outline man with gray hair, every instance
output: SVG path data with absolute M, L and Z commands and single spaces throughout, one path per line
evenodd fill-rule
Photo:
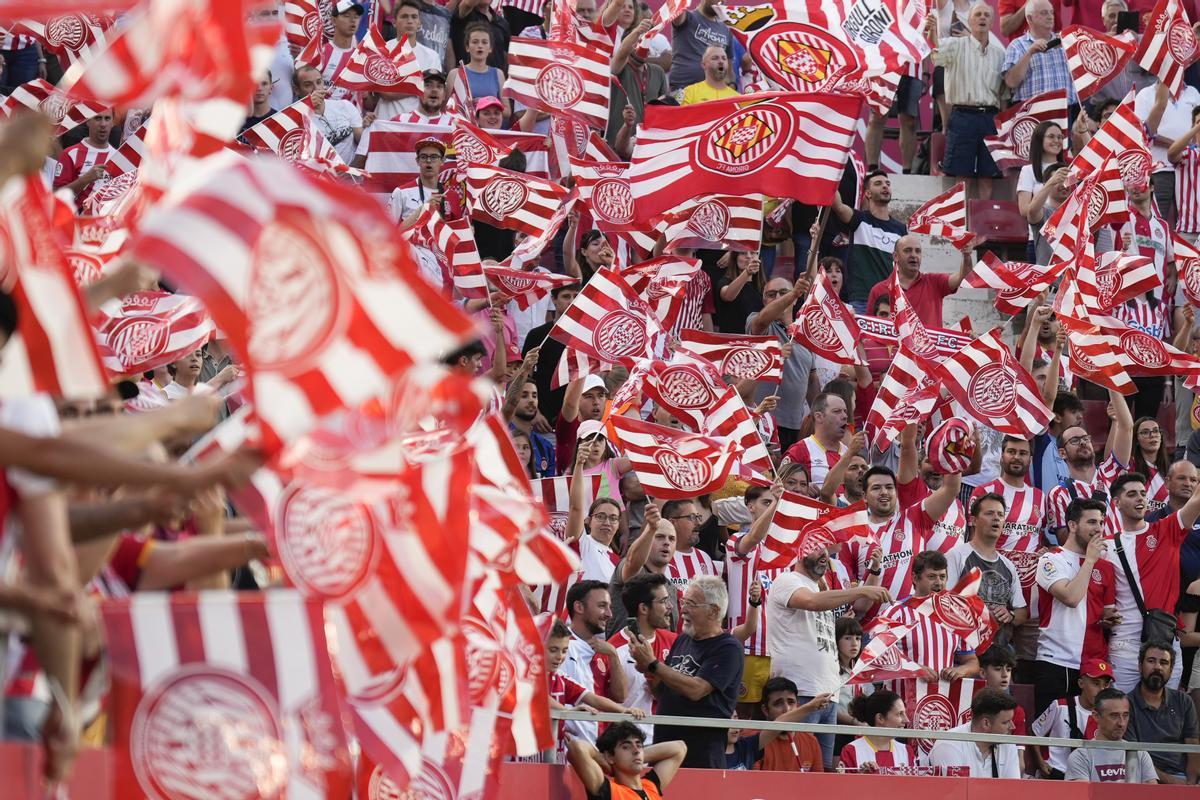
M 728 719 L 732 717 L 742 677 L 743 661 L 743 645 L 723 628 L 729 598 L 723 579 L 705 574 L 692 580 L 684 593 L 680 611 L 683 623 L 682 632 L 676 639 L 665 662 L 658 659 L 649 642 L 639 633 L 629 647 L 637 669 L 645 675 L 648 685 L 658 701 L 656 713 L 660 715 Z M 718 728 L 695 728 L 659 724 L 655 726 L 655 743 L 680 740 L 687 744 L 688 754 L 682 766 L 696 768 L 724 769 L 726 732 Z
M 1029 31 L 1012 40 L 1008 46 L 1002 68 L 1005 82 L 1013 91 L 1011 100 L 1015 104 L 1052 90 L 1063 89 L 1067 91 L 1070 122 L 1073 123 L 1079 108 L 1079 103 L 1061 42 L 1054 34 L 1056 21 L 1051 0 L 1029 0 L 1024 9 Z

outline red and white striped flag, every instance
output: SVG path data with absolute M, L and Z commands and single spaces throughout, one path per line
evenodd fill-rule
M 688 285 L 701 268 L 701 262 L 697 259 L 683 259 L 673 256 L 664 256 L 621 269 L 620 273 L 634 290 L 650 305 L 664 330 L 673 332 L 678 322 Z
M 1067 89 L 1057 89 L 1030 98 L 1001 112 L 995 119 L 997 134 L 983 138 L 997 167 L 1002 170 L 1018 168 L 1029 163 L 1029 147 L 1033 132 L 1043 122 L 1049 121 L 1059 125 L 1064 131 L 1068 130 Z
M 284 28 L 287 42 L 293 48 L 302 49 L 315 37 L 321 36 L 326 25 L 317 0 L 286 0 L 283 5 L 284 19 Z
M 1154 160 L 1147 146 L 1145 130 L 1134 109 L 1134 92 L 1131 91 L 1070 163 L 1071 172 L 1078 178 L 1082 178 L 1102 169 L 1109 158 L 1115 158 L 1123 180 L 1132 186 L 1148 182 Z
M 893 361 L 881 381 L 879 390 L 865 421 L 867 426 L 875 430 L 874 443 L 877 448 L 885 449 L 903 429 L 924 419 L 928 419 L 940 402 L 940 391 L 936 382 L 923 371 L 924 367 L 905 345 L 901 345 L 896 351 Z
M 905 655 L 904 641 L 918 625 L 918 621 L 907 624 L 879 618 L 882 623 L 863 647 L 857 661 L 844 682 L 849 686 L 883 681 L 916 678 L 924 674 L 925 668 Z
M 512 147 L 501 144 L 490 132 L 462 119 L 455 118 L 453 122 L 453 133 L 451 137 L 451 144 L 457 161 L 464 164 L 478 164 L 488 166 L 496 166 L 498 162 L 512 152 Z
M 928 459 L 935 472 L 942 475 L 965 472 L 975 453 L 973 434 L 973 426 L 967 422 L 956 417 L 950 417 L 936 426 L 927 437 L 925 450 Z
M 627 359 L 656 358 L 666 345 L 666 334 L 650 307 L 628 284 L 621 275 L 608 267 L 596 272 L 549 331 L 550 337 L 566 345 L 569 350 L 577 350 L 592 359 L 608 365 L 624 363 Z
M 694 329 L 682 329 L 679 334 L 681 343 L 691 351 L 712 361 L 722 375 L 730 375 L 739 380 L 755 380 L 776 383 L 781 381 L 783 364 L 781 344 L 775 336 L 745 336 L 713 333 Z
M 546 227 L 535 236 L 527 236 L 519 241 L 509 257 L 502 261 L 500 266 L 504 268 L 522 270 L 526 269 L 539 260 L 543 252 L 554 240 L 563 224 L 574 208 L 578 197 L 577 191 L 572 189 L 551 218 Z
M 971 704 L 975 692 L 987 687 L 984 680 L 961 679 L 952 681 L 940 681 L 932 683 L 918 678 L 902 680 L 900 692 L 904 700 L 911 727 L 915 730 L 945 731 L 969 722 L 971 718 Z M 935 741 L 926 739 L 916 739 L 915 744 L 920 754 L 929 754 Z
M 950 189 L 928 201 L 914 212 L 908 223 L 909 232 L 927 234 L 947 238 L 956 248 L 960 248 L 974 237 L 966 228 L 967 223 L 966 210 L 965 182 L 960 182 Z
M 422 208 L 412 228 L 402 234 L 413 245 L 429 250 L 452 277 L 455 289 L 462 297 L 469 299 L 485 299 L 488 295 L 487 282 L 470 220 L 462 218 L 448 221 L 437 210 L 426 204 Z
M 1172 98 L 1178 97 L 1183 85 L 1184 71 L 1200 57 L 1200 49 L 1191 22 L 1179 0 L 1160 0 L 1144 19 L 1141 37 L 1135 56 L 1136 63 L 1145 70 L 1158 78 L 1168 88 Z
M 709 361 L 684 350 L 677 350 L 668 362 L 658 360 L 650 361 L 640 373 L 645 395 L 693 431 L 702 431 L 709 412 L 726 388 L 720 375 Z
M 666 240 L 664 252 L 671 253 L 681 249 L 717 249 L 757 253 L 761 246 L 763 219 L 763 203 L 760 195 L 741 197 L 721 195 L 703 195 L 690 199 L 653 220 L 653 226 Z
M 1046 267 L 1022 262 L 1005 262 L 990 251 L 985 251 L 965 280 L 968 286 L 981 289 L 988 288 L 995 290 L 993 304 L 1000 313 L 1014 315 L 1019 313 L 1055 280 L 1061 272 L 1061 268 Z M 1064 267 L 1066 262 L 1058 262 Z
M 117 177 L 125 173 L 136 171 L 142 160 L 145 152 L 144 136 L 146 131 L 145 123 L 126 138 L 121 145 L 109 157 L 104 166 L 110 176 Z
M 11 178 L 0 187 L 0 286 L 11 295 L 17 309 L 17 329 L 5 347 L 0 364 L 0 393 L 8 397 L 21 397 L 40 392 L 71 399 L 91 399 L 106 395 L 110 387 L 94 340 L 84 303 L 47 214 L 52 201 L 38 173 Z
M 548 528 L 561 539 L 565 536 L 566 519 L 570 506 L 570 489 L 574 480 L 574 476 L 558 476 L 531 480 L 532 495 L 544 505 L 549 517 Z M 584 477 L 584 506 L 588 509 L 600 492 L 603 475 L 596 474 Z
M 776 505 L 767 535 L 763 541 L 759 556 L 759 565 L 764 568 L 787 568 L 798 558 L 803 558 L 819 549 L 869 534 L 868 520 L 864 505 L 860 502 L 843 508 L 827 505 L 799 494 L 784 490 Z
M 735 471 L 745 479 L 755 479 L 763 485 L 770 485 L 770 477 L 774 472 L 774 465 L 768 448 L 751 413 L 735 387 L 728 385 L 707 414 L 700 432 L 710 435 L 729 439 L 737 443 L 742 451 L 735 461 Z
M 473 324 L 421 277 L 394 225 L 375 201 L 353 188 L 318 179 L 273 158 L 214 165 L 205 180 L 159 205 L 142 220 L 140 232 L 130 249 L 130 256 L 160 270 L 201 299 L 246 365 L 257 410 L 274 435 L 287 442 L 311 428 L 319 417 L 343 407 L 353 407 L 386 391 L 395 377 L 417 362 L 437 360 L 475 334 Z
M 65 56 L 68 64 L 85 61 L 101 50 L 105 43 L 105 34 L 116 22 L 115 16 L 107 13 L 68 13 L 34 19 L 19 19 L 7 26 L 12 34 L 32 36 L 42 44 L 43 48 Z
M 927 617 L 938 625 L 951 631 L 963 639 L 968 649 L 981 652 L 990 645 L 999 627 L 983 600 L 977 594 L 982 574 L 974 568 L 956 587 L 931 594 L 915 608 L 917 613 Z
M 622 233 L 639 228 L 634 223 L 634 204 L 627 174 L 629 167 L 628 162 L 596 162 L 571 158 L 571 174 L 579 191 L 580 199 L 589 209 L 597 227 L 605 233 Z
M 469 120 L 474 120 L 474 99 L 472 95 L 466 73 L 465 65 L 461 63 L 451 71 L 456 73 L 453 92 L 447 97 L 445 109 L 446 113 Z
M 537 236 L 549 226 L 556 212 L 568 195 L 568 190 L 557 184 L 522 173 L 484 165 L 469 165 L 466 171 L 466 191 L 470 206 L 472 218 L 498 227 L 521 231 L 531 236 Z
M 212 320 L 201 304 L 191 296 L 152 291 L 138 292 L 108 302 L 100 307 L 94 324 L 104 365 L 112 376 L 134 376 L 174 362 L 208 342 L 215 330 Z
M 990 331 L 943 360 L 936 368 L 935 378 L 940 378 L 949 393 L 975 420 L 999 432 L 1028 438 L 1043 431 L 1054 415 L 1042 402 L 1039 387 L 999 338 L 999 328 Z
M 765 195 L 794 199 L 814 205 L 829 205 L 840 180 L 854 137 L 863 100 L 849 95 L 788 93 L 762 97 L 746 96 L 680 107 L 649 106 L 639 130 L 628 174 L 639 221 L 644 223 L 700 194 Z
M 296 798 L 348 796 L 352 785 L 351 757 L 341 722 L 340 689 L 331 664 L 322 603 L 283 589 L 262 593 L 205 592 L 198 595 L 153 592 L 105 602 L 102 607 L 111 677 L 110 711 L 115 757 L 114 792 L 122 798 L 194 797 L 211 795 L 215 786 L 230 796 Z
M 316 171 L 349 172 L 349 167 L 312 121 L 313 112 L 310 98 L 305 98 L 263 120 L 242 133 L 243 139 L 253 147 L 269 150 L 289 163 L 311 168 Z
M 793 340 L 802 344 L 812 352 L 835 363 L 852 365 L 864 363 L 857 353 L 861 333 L 853 313 L 838 297 L 834 291 L 827 275 L 822 272 L 817 278 L 808 296 L 798 312 L 796 320 L 788 328 L 788 332 Z
M 610 415 L 606 421 L 610 440 L 629 460 L 647 495 L 660 500 L 693 498 L 716 490 L 724 485 L 734 458 L 741 450 L 735 441 L 694 434 L 620 415 Z
M 1200 306 L 1200 251 L 1193 245 L 1176 232 L 1172 231 L 1173 247 L 1179 283 L 1183 290 L 1186 298 L 1192 305 Z
M 43 79 L 39 78 L 16 87 L 0 106 L 0 110 L 6 116 L 10 116 L 22 106 L 41 113 L 47 117 L 52 125 L 54 135 L 59 136 L 76 127 L 85 123 L 97 114 L 107 110 L 103 104 L 76 99 Z
M 571 175 L 570 159 L 574 158 L 587 161 L 610 162 L 617 162 L 621 160 L 600 133 L 586 125 L 568 117 L 552 114 L 550 121 L 550 132 L 549 141 L 552 154 L 550 165 L 550 177 L 556 180 L 561 180 Z
M 1090 312 L 1108 314 L 1116 306 L 1145 293 L 1159 288 L 1163 285 L 1152 259 L 1145 256 L 1128 254 L 1122 251 L 1111 251 L 1103 253 L 1097 259 L 1091 252 L 1091 243 L 1076 261 L 1077 287 L 1085 308 Z
M 1081 25 L 1072 25 L 1062 30 L 1061 39 L 1076 92 L 1081 101 L 1087 99 L 1117 76 L 1124 72 L 1126 64 L 1133 55 L 1137 45 L 1132 34 L 1128 32 L 1119 36 L 1112 36 Z
M 1129 359 L 1127 370 L 1134 376 L 1161 375 L 1197 376 L 1200 372 L 1200 359 L 1179 350 L 1153 335 L 1129 326 L 1113 317 L 1092 314 L 1092 319 L 1101 334 L 1117 338 L 1116 347 Z
M 1068 362 L 1072 374 L 1125 395 L 1134 394 L 1137 388 L 1127 370 L 1132 362 L 1120 347 L 1119 342 L 1115 337 L 1097 333 L 1095 327 L 1090 325 L 1082 327 L 1070 325 L 1063 316 L 1063 324 L 1067 326 L 1068 346 Z
M 323 73 L 326 65 L 325 58 L 325 38 L 323 33 L 317 33 L 311 37 L 295 56 L 293 60 L 295 69 L 298 70 L 305 67 L 315 69 Z
M 62 251 L 72 271 L 76 284 L 82 287 L 94 282 L 105 274 L 107 265 L 122 252 L 128 240 L 128 230 L 108 218 L 85 217 L 75 217 L 75 234 L 71 246 Z
M 492 288 L 499 296 L 498 300 L 502 304 L 514 299 L 520 309 L 528 309 L 548 296 L 553 289 L 577 283 L 577 279 L 572 276 L 529 270 L 516 270 L 499 267 L 485 266 L 483 270 Z
M 1042 227 L 1042 235 L 1051 246 L 1051 260 L 1066 262 L 1078 258 L 1091 241 L 1091 231 L 1088 224 L 1091 214 L 1090 202 L 1092 194 L 1086 182 L 1081 182 L 1061 205 L 1047 218 Z
M 506 97 L 514 98 L 531 109 L 570 117 L 586 125 L 602 129 L 607 125 L 611 75 L 609 55 L 583 45 L 566 42 L 516 37 L 511 40 L 508 52 L 509 71 L 502 93 Z
M 404 94 L 419 97 L 424 94 L 424 82 L 421 69 L 407 36 L 400 36 L 390 45 L 376 26 L 369 26 L 367 33 L 359 43 L 344 66 L 334 78 L 333 84 L 354 92 L 381 92 L 395 94 Z

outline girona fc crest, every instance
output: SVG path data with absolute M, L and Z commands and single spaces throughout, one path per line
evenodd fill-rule
M 1121 335 L 1119 341 L 1121 346 L 1133 361 L 1139 366 L 1150 369 L 1159 369 L 1168 365 L 1170 361 L 1169 355 L 1159 340 L 1143 332 L 1135 330 L 1130 330 Z
M 1200 304 L 1200 259 L 1192 258 L 1182 258 L 1177 255 L 1177 265 L 1182 274 L 1185 293 L 1190 301 L 1196 304 Z
M 1039 556 L 1037 552 L 1011 550 L 1003 552 L 1005 556 L 1009 558 L 1017 569 L 1022 587 L 1029 590 L 1035 583 Z
M 505 274 L 494 274 L 489 277 L 491 277 L 508 293 L 515 295 L 523 294 L 531 289 L 535 284 L 534 280 Z
M 294 163 L 301 159 L 305 146 L 306 132 L 303 126 L 299 126 L 284 133 L 280 138 L 277 146 L 279 156 L 289 163 Z
M 607 178 L 597 182 L 592 190 L 592 206 L 598 217 L 612 224 L 623 225 L 629 224 L 633 219 L 634 200 L 627 180 L 622 178 Z
M 38 110 L 46 116 L 53 125 L 60 125 L 76 103 L 61 92 L 53 92 L 39 103 Z
M 1188 65 L 1196 58 L 1197 42 L 1193 29 L 1184 20 L 1176 19 L 1170 23 L 1167 35 L 1167 44 L 1172 57 L 1181 65 Z
M 616 309 L 605 314 L 597 323 L 593 335 L 593 345 L 602 360 L 615 364 L 622 358 L 645 354 L 648 342 L 644 322 L 624 309 Z
M 303 226 L 278 218 L 263 228 L 254 247 L 246 307 L 250 324 L 248 348 L 251 363 L 259 369 L 289 372 L 302 369 L 318 357 L 340 329 L 345 299 L 332 259 L 321 242 Z
M 372 83 L 383 86 L 392 86 L 400 82 L 401 74 L 392 60 L 380 54 L 372 54 L 367 59 L 364 66 L 364 74 Z
M 578 104 L 584 97 L 584 85 L 576 69 L 562 64 L 555 63 L 542 68 L 535 79 L 535 88 L 540 98 L 552 105 L 562 108 L 569 108 Z
M 169 340 L 170 326 L 168 321 L 158 316 L 147 315 L 126 317 L 117 322 L 108 333 L 108 343 L 123 365 L 143 365 L 165 351 Z
M 802 533 L 802 539 L 798 548 L 798 555 L 802 559 L 837 544 L 837 540 L 827 527 L 813 525 L 806 528 Z
M 997 291 L 997 296 L 1007 300 L 1012 300 L 1022 296 L 1026 291 L 1033 273 L 1040 270 L 1036 265 L 1023 262 L 1009 262 L 1005 265 L 1010 268 L 1013 279 L 1017 283 L 1017 288 L 1006 287 Z
M 85 44 L 87 28 L 84 18 L 77 14 L 69 14 L 50 18 L 45 24 L 45 34 L 46 44 L 53 49 L 65 49 L 71 51 L 78 51 Z
M 440 764 L 424 758 L 419 773 L 412 778 L 407 787 L 395 796 L 400 800 L 468 800 L 468 798 L 459 798 L 455 786 Z M 391 800 L 388 795 L 380 794 L 377 800 Z M 376 800 L 376 796 L 368 794 L 368 800 Z M 458 739 L 457 734 L 451 734 L 451 739 Z
M 1107 43 L 1096 39 L 1084 39 L 1080 41 L 1079 50 L 1083 67 L 1089 73 L 1099 78 L 1105 77 L 1115 68 L 1117 61 L 1117 54 L 1114 48 Z
M 1035 130 L 1040 123 L 1039 119 L 1032 116 L 1026 115 L 1017 118 L 1013 123 L 1011 129 L 1011 139 L 1013 146 L 1013 152 L 1022 159 L 1028 159 L 1031 140 Z
M 548 516 L 548 521 L 547 526 L 554 535 L 561 540 L 565 540 L 565 536 L 567 520 L 567 512 L 550 512 Z
M 1144 149 L 1135 149 L 1131 148 L 1121 153 L 1117 158 L 1118 166 L 1123 182 L 1127 185 L 1139 186 L 1147 183 L 1150 174 L 1151 164 L 1151 158 Z
M 826 351 L 837 351 L 839 347 L 839 340 L 829 319 L 821 308 L 810 306 L 802 311 L 801 318 L 802 328 L 806 337 L 817 347 Z
M 164 678 L 142 697 L 131 724 L 129 749 L 133 770 L 142 789 L 149 797 L 174 800 L 202 797 L 212 800 L 239 800 L 277 797 L 286 787 L 288 761 L 283 742 L 283 733 L 274 699 L 254 679 L 206 664 L 181 668 Z
M 654 454 L 654 460 L 661 469 L 664 476 L 673 486 L 682 491 L 698 491 L 706 486 L 711 478 L 711 469 L 709 465 L 704 459 L 687 457 L 670 450 L 660 449 Z
M 481 193 L 481 202 L 485 211 L 495 219 L 502 220 L 525 204 L 528 194 L 528 190 L 520 180 L 504 176 L 494 179 L 488 183 Z
M 743 380 L 750 380 L 755 379 L 767 372 L 771 365 L 771 357 L 766 353 L 757 349 L 748 347 L 731 349 L 724 358 L 720 366 L 720 371 L 724 374 L 730 375 Z
M 728 207 L 722 202 L 715 200 L 711 200 L 702 204 L 694 210 L 688 219 L 685 227 L 709 242 L 723 242 L 730 230 L 730 213 Z
M 90 254 L 75 250 L 65 250 L 64 255 L 72 269 L 74 279 L 78 287 L 84 287 L 96 281 L 102 276 L 103 264 L 99 258 Z
M 795 22 L 780 22 L 768 26 L 765 31 L 754 38 L 750 45 L 752 57 L 768 77 L 785 88 L 800 91 L 823 91 L 833 89 L 840 80 L 859 69 L 859 60 L 853 48 L 844 41 L 813 25 Z
M 976 631 L 976 624 L 975 615 L 968 600 L 959 595 L 947 592 L 941 592 L 933 596 L 934 611 L 941 623 L 962 634 Z
M 1150 551 L 1156 550 L 1159 542 L 1155 534 L 1151 533 L 1146 536 L 1145 541 L 1146 546 Z
M 724 176 L 744 176 L 774 165 L 793 142 L 793 116 L 790 109 L 769 101 L 738 110 L 719 121 L 697 139 L 693 161 L 701 168 Z
M 493 149 L 485 144 L 478 138 L 465 131 L 457 131 L 453 138 L 453 144 L 457 158 L 465 163 L 473 163 L 491 165 L 496 161 L 496 154 Z
M 302 20 L 301 25 L 303 31 L 306 39 L 311 39 L 324 30 L 324 24 L 321 15 L 318 11 L 314 11 L 305 15 Z
M 938 694 L 927 694 L 919 699 L 914 706 L 911 725 L 915 730 L 948 730 L 956 724 L 957 712 L 950 700 L 945 696 Z M 917 744 L 923 752 L 928 753 L 932 748 L 932 742 L 928 740 L 918 740 Z
M 875 660 L 875 669 L 882 672 L 894 672 L 900 667 L 901 663 L 900 657 L 895 646 L 888 646 Z
M 1096 287 L 1098 291 L 1101 308 L 1111 308 L 1114 299 L 1122 286 L 1122 278 L 1115 259 L 1097 261 L 1095 271 Z
M 1081 347 L 1071 344 L 1069 352 L 1072 369 L 1076 372 L 1087 374 L 1094 374 L 1099 370 L 1098 366 L 1084 351 Z
M 1095 228 L 1108 205 L 1108 200 L 1107 195 L 1103 188 L 1098 184 L 1092 186 L 1087 196 L 1088 218 L 1088 224 L 1089 228 Z
M 402 800 L 404 796 L 403 791 L 400 786 L 393 781 L 386 775 L 381 767 L 376 765 L 369 779 L 366 800 Z
M 913 328 L 908 338 L 908 343 L 914 354 L 927 358 L 932 358 L 937 356 L 937 348 L 933 340 L 929 335 L 923 324 L 918 323 Z
M 658 376 L 659 391 L 663 398 L 676 408 L 685 409 L 694 409 L 705 408 L 715 400 L 715 396 L 702 376 L 691 365 L 675 365 L 662 370 Z
M 1017 393 L 1017 384 L 1015 378 L 1004 364 L 992 364 L 988 363 L 977 371 L 968 384 L 967 393 L 977 410 L 988 417 L 1002 417 L 1012 412 L 1016 405 Z
M 1091 581 L 1096 584 L 1103 584 L 1103 576 L 1099 569 L 1093 568 L 1090 577 Z
M 360 588 L 370 572 L 376 556 L 377 534 L 372 516 L 367 509 L 339 492 L 319 486 L 294 483 L 285 488 L 276 508 L 276 545 L 289 578 L 308 594 L 330 599 L 345 597 Z
M 491 693 L 503 697 L 515 681 L 515 668 L 509 655 L 500 646 L 493 631 L 477 619 L 463 618 L 462 627 L 466 641 L 468 672 L 468 688 L 472 704 L 480 705 Z

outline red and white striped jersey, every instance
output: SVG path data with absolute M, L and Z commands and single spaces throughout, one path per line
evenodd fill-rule
M 1072 732 L 1068 703 L 1075 703 L 1075 723 L 1079 732 L 1084 740 L 1094 739 L 1097 725 L 1091 710 L 1084 708 L 1079 697 L 1061 698 L 1049 705 L 1031 725 L 1031 735 L 1053 738 L 1080 738 L 1078 734 Z M 1054 768 L 1065 774 L 1068 759 L 1072 751 L 1070 747 L 1050 747 L 1047 761 Z
M 325 66 L 322 73 L 327 89 L 327 96 L 337 99 L 351 100 L 353 93 L 341 86 L 334 85 L 334 80 L 348 64 L 355 49 L 354 45 L 344 50 L 335 46 L 330 40 L 321 45 L 321 56 Z
M 1175 166 L 1176 177 L 1175 192 L 1177 215 L 1176 231 L 1186 233 L 1200 233 L 1200 148 L 1193 144 L 1188 146 Z
M 1038 548 L 1041 529 L 1044 523 L 1045 499 L 1042 490 L 1027 485 L 1019 488 L 1010 486 L 1001 477 L 975 488 L 970 497 L 972 503 L 979 497 L 988 493 L 1003 495 L 1007 509 L 1007 515 L 1002 535 L 997 545 L 998 550 L 1034 551 Z
M 609 661 L 607 657 L 597 654 L 586 640 L 573 633 L 568 646 L 567 658 L 560 667 L 559 672 L 563 675 L 596 695 L 608 697 L 610 689 Z M 594 742 L 598 731 L 598 723 L 587 721 L 567 721 L 567 734 Z
M 1180 590 L 1180 549 L 1186 536 L 1190 531 L 1182 526 L 1179 513 L 1175 512 L 1135 532 L 1122 531 L 1116 541 L 1110 544 L 1105 557 L 1113 565 L 1116 576 L 1116 603 L 1122 622 L 1113 628 L 1111 639 L 1140 641 L 1142 619 L 1116 550 L 1118 542 L 1123 549 L 1143 598 L 1145 607 L 1171 610 L 1175 609 Z
M 418 111 L 412 111 L 392 118 L 390 121 L 412 124 L 440 125 L 452 126 L 456 117 L 450 114 L 443 113 L 432 116 L 427 116 Z
M 1086 482 L 1069 478 L 1076 497 L 1082 499 L 1090 498 L 1097 491 L 1108 493 L 1112 481 L 1127 469 L 1110 454 L 1096 469 L 1091 481 Z M 1052 488 L 1046 498 L 1046 516 L 1047 526 L 1052 532 L 1066 527 L 1066 514 L 1068 506 L 1073 498 L 1071 490 L 1065 485 L 1061 484 Z M 1121 525 L 1114 506 L 1110 502 L 1109 509 L 1105 519 L 1104 535 L 1113 536 Z
M 1152 465 L 1147 465 L 1144 473 L 1148 480 L 1147 487 L 1147 516 L 1151 516 L 1167 507 L 1169 496 L 1163 475 Z
M 1105 631 L 1099 624 L 1105 608 L 1116 604 L 1116 578 L 1113 564 L 1102 559 L 1093 566 L 1089 580 L 1086 601 L 1073 608 L 1055 598 L 1049 591 L 1051 586 L 1063 580 L 1070 581 L 1077 575 L 1084 561 L 1081 555 L 1062 548 L 1053 548 L 1040 556 L 1036 577 L 1039 594 L 1040 627 L 1036 659 L 1077 670 L 1082 662 L 1092 658 L 1108 660 L 1108 648 Z
M 700 270 L 687 282 L 678 317 L 671 331 L 672 335 L 678 337 L 680 332 L 684 329 L 702 329 L 702 315 L 707 314 L 711 315 L 715 313 L 715 302 L 713 298 L 713 288 L 711 278 L 704 270 Z
M 549 694 L 551 699 L 569 708 L 579 704 L 588 690 L 573 680 L 563 675 L 559 672 L 548 674 Z M 560 759 L 565 758 L 567 738 L 565 730 L 566 725 L 565 721 L 560 720 L 557 725 L 556 746 Z
M 830 469 L 834 467 L 846 450 L 846 444 L 841 441 L 836 449 L 830 449 L 818 441 L 814 434 L 797 442 L 789 448 L 785 455 L 786 459 L 804 466 L 810 481 L 815 486 L 822 485 Z
M 617 650 L 618 658 L 626 677 L 627 689 L 624 706 L 638 708 L 649 714 L 653 714 L 656 707 L 656 699 L 650 690 L 644 674 L 636 669 L 636 664 L 629 651 L 629 643 L 625 629 L 621 628 L 607 641 Z M 652 648 L 655 658 L 665 663 L 678 634 L 668 630 L 656 629 Z M 652 743 L 653 725 L 640 725 L 647 738 L 646 743 Z
M 616 565 L 620 560 L 620 556 L 608 546 L 602 545 L 585 532 L 580 538 L 570 543 L 569 547 L 580 555 L 580 568 L 574 572 L 563 582 L 540 585 L 535 591 L 541 613 L 549 612 L 556 618 L 568 619 L 569 615 L 565 605 L 567 592 L 579 580 L 600 580 L 609 584 Z
M 671 584 L 677 591 L 681 599 L 689 582 L 694 578 L 701 575 L 720 575 L 721 571 L 707 553 L 693 546 L 692 551 L 684 552 L 677 549 L 673 556 L 672 562 L 667 567 L 666 574 Z
M 944 554 L 957 544 L 965 540 L 967 519 L 962 503 L 956 498 L 943 517 L 935 521 L 925 543 L 925 549 L 934 549 Z M 931 495 L 931 491 L 922 479 L 918 477 L 897 487 L 897 496 L 900 507 L 908 507 L 922 502 Z
M 877 750 L 866 737 L 858 737 L 844 746 L 841 752 L 841 764 L 849 771 L 858 771 L 863 764 L 876 763 L 878 774 L 888 774 L 891 769 L 912 767 L 916 765 L 915 755 L 908 745 L 892 739 L 887 750 Z
M 926 601 L 925 597 L 911 596 L 888 607 L 880 616 L 909 625 L 916 623 L 916 627 L 899 643 L 906 656 L 917 663 L 938 672 L 956 664 L 955 654 L 972 652 L 962 637 L 927 616 L 916 611 L 917 606 Z
M 912 594 L 912 582 L 911 567 L 914 555 L 926 549 L 926 542 L 931 533 L 934 522 L 925 511 L 923 502 L 897 512 L 893 517 L 886 521 L 869 525 L 874 540 L 855 538 L 844 544 L 839 557 L 853 579 L 861 582 L 866 579 L 870 554 L 877 546 L 883 549 L 881 585 L 888 589 L 893 597 L 906 597 Z M 864 622 L 874 617 L 878 612 L 877 606 L 864 615 Z
M 77 144 L 63 150 L 56 165 L 53 186 L 56 189 L 66 186 L 77 179 L 94 166 L 103 166 L 115 149 L 109 144 L 98 148 L 85 139 Z M 108 179 L 107 175 L 83 188 L 76 196 L 76 203 L 80 204 L 97 188 L 103 185 Z
M 1113 248 L 1134 255 L 1139 255 L 1152 259 L 1160 281 L 1165 280 L 1166 265 L 1174 260 L 1173 246 L 1171 232 L 1165 221 L 1154 210 L 1149 217 L 1144 216 L 1130 205 L 1128 222 L 1110 225 L 1113 236 Z
M 761 569 L 758 565 L 761 543 L 745 556 L 737 552 L 736 543 L 748 533 L 744 531 L 730 537 L 726 548 L 725 577 L 729 598 L 726 628 L 731 629 L 746 622 L 749 588 L 756 577 L 762 587 L 762 604 L 759 608 L 758 622 L 755 633 L 745 642 L 744 651 L 747 655 L 768 656 L 766 635 L 767 623 L 767 598 L 770 587 L 777 576 L 791 567 Z
M 1138 296 L 1131 301 L 1119 304 L 1112 309 L 1112 316 L 1132 328 L 1144 332 L 1157 339 L 1169 339 L 1169 318 L 1168 309 L 1165 303 L 1159 302 L 1152 304 L 1143 296 Z

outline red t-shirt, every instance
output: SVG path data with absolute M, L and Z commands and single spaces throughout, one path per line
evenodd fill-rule
M 926 327 L 943 328 L 943 299 L 953 293 L 949 286 L 949 276 L 944 273 L 929 273 L 921 272 L 913 283 L 903 292 L 920 320 Z M 867 308 L 873 308 L 876 299 L 882 295 L 888 295 L 890 291 L 890 280 L 884 280 L 873 287 L 869 293 Z

